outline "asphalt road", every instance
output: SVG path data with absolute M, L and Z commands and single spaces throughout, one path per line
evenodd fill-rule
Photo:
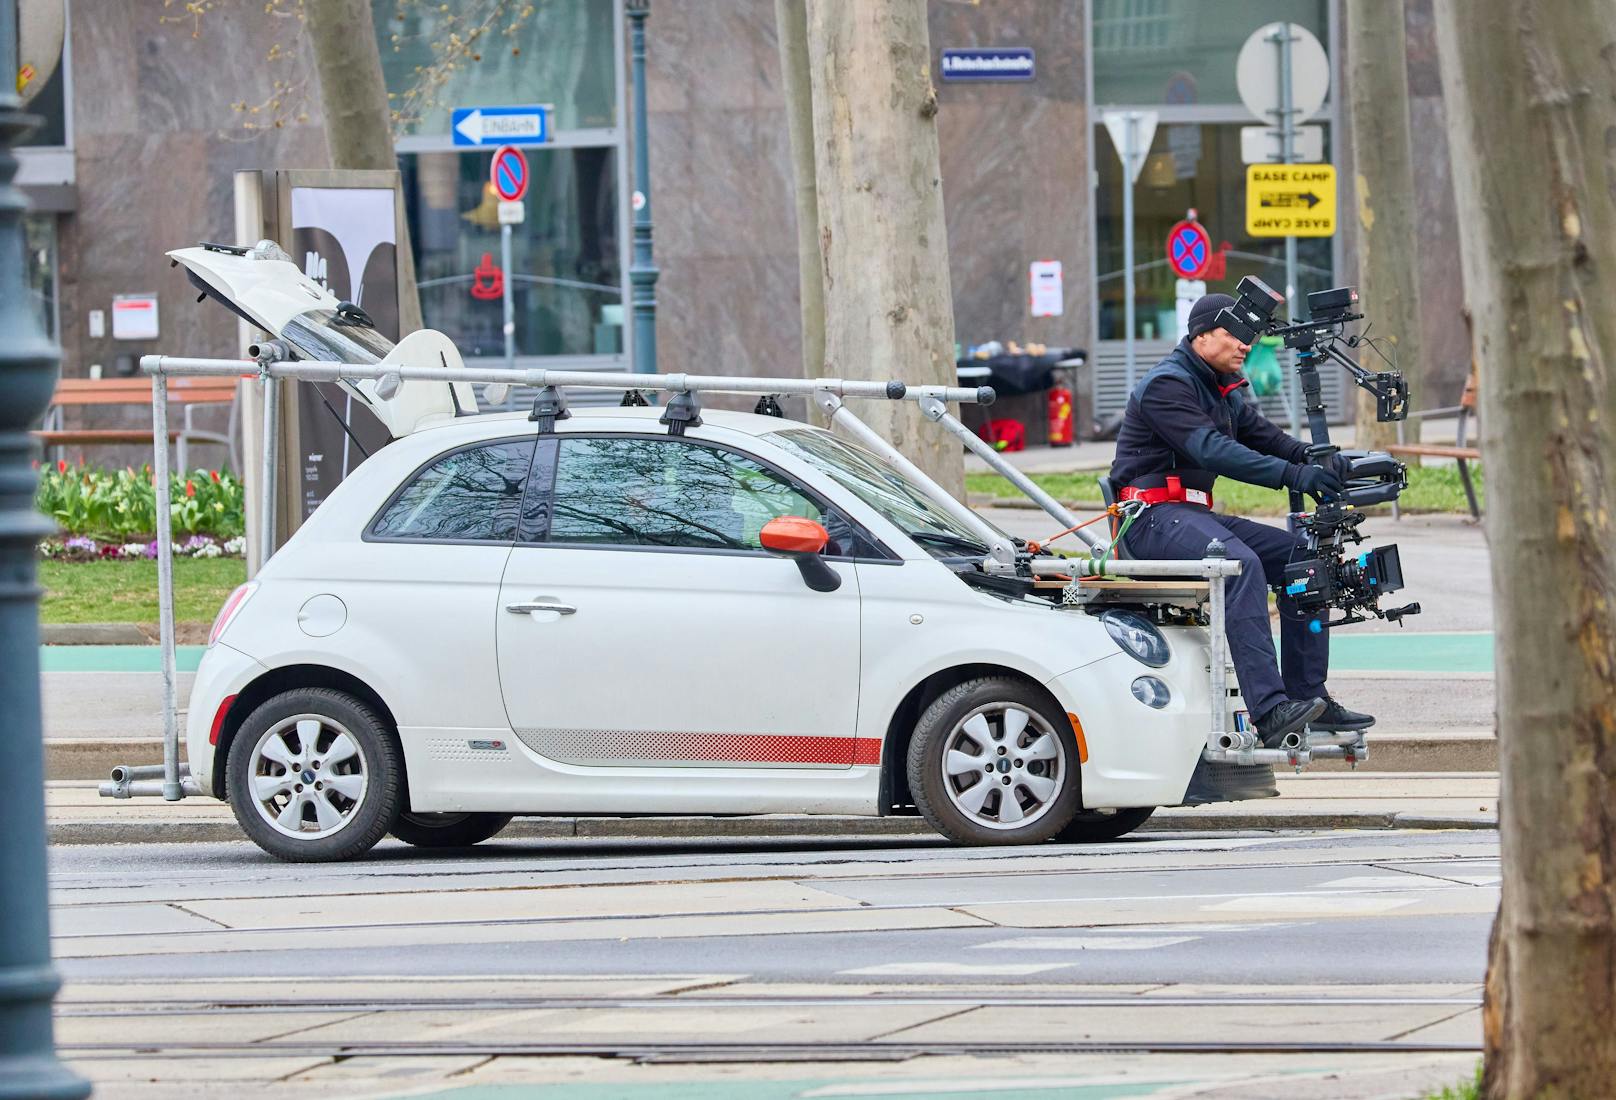
M 834 1085 L 840 1095 L 871 1095 L 942 1074 L 1023 1082 L 1014 1095 L 1318 1097 L 1402 1096 L 1462 1077 L 1475 1060 L 1487 928 L 1497 903 L 1498 857 L 1495 833 L 1341 833 L 1285 835 L 1158 834 L 1103 846 L 970 850 L 936 844 L 773 841 L 496 841 L 472 850 L 424 854 L 390 843 L 359 865 L 279 865 L 245 844 L 58 847 L 52 851 L 53 942 L 67 985 L 59 1004 L 59 1043 L 104 1096 L 221 1095 L 332 1096 L 503 1096 L 504 1085 L 606 1088 L 515 1095 L 653 1096 L 686 1082 L 703 1095 L 796 1096 Z

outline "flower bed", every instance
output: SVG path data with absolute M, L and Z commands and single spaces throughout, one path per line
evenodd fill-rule
M 67 561 L 156 558 L 156 484 L 150 466 L 111 471 L 60 462 L 42 471 L 35 503 L 39 511 L 56 522 L 64 536 L 45 540 L 38 546 L 43 557 Z M 201 558 L 242 555 L 245 545 L 244 489 L 241 481 L 228 472 L 200 470 L 172 476 L 170 509 L 175 555 Z

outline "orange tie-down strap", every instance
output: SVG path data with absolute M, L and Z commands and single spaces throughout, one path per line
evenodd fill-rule
M 1038 554 L 1051 543 L 1057 539 L 1082 529 L 1107 518 L 1120 518 L 1123 514 L 1121 507 L 1115 503 L 1107 506 L 1104 511 L 1092 518 L 1055 534 L 1041 541 L 1028 541 L 1026 550 L 1031 554 Z

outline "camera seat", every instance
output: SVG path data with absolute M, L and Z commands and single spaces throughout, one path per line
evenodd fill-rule
M 1131 555 L 1127 551 L 1125 542 L 1115 541 L 1120 521 L 1112 515 L 1109 519 L 1109 537 L 1114 543 L 1111 557 L 1117 560 L 1131 559 Z M 1102 475 L 1097 478 L 1103 501 L 1108 508 L 1118 502 L 1118 488 L 1108 475 Z

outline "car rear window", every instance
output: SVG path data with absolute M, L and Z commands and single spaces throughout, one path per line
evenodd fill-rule
M 416 472 L 379 515 L 371 529 L 372 537 L 403 540 L 513 542 L 515 537 L 518 515 L 535 445 L 534 440 L 511 440 L 465 448 L 446 454 Z

